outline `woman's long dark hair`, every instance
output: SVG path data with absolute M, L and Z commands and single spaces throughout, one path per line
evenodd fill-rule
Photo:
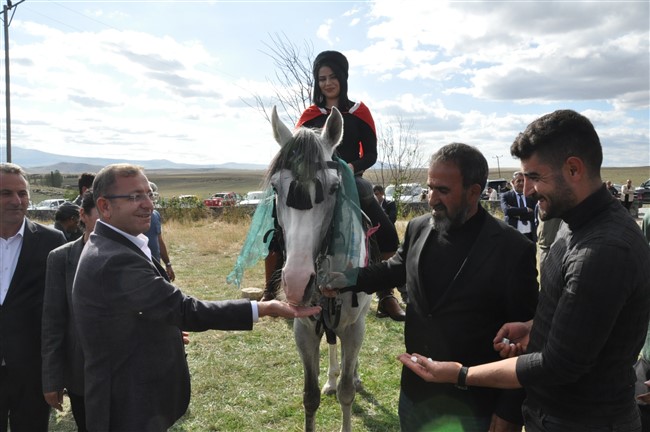
M 341 69 L 340 65 L 333 62 L 323 61 L 314 67 L 313 76 L 314 74 L 314 87 L 312 95 L 312 103 L 321 108 L 326 108 L 326 100 L 319 86 L 319 71 L 321 67 L 326 66 L 330 67 L 336 76 L 339 82 L 340 88 L 339 100 L 337 108 L 342 112 L 347 112 L 355 104 L 348 99 L 348 86 L 347 73 Z

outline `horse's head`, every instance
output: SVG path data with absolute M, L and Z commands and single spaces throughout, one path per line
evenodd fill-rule
M 315 261 L 326 239 L 336 202 L 336 194 L 340 181 L 339 173 L 332 159 L 335 148 L 340 143 L 343 132 L 343 120 L 339 111 L 334 107 L 322 130 L 318 131 L 302 127 L 292 133 L 280 120 L 274 106 L 272 114 L 272 125 L 275 139 L 282 147 L 271 164 L 267 180 L 275 190 L 277 220 L 283 232 L 286 259 L 282 272 L 281 284 L 289 303 L 298 304 L 308 301 L 315 284 Z

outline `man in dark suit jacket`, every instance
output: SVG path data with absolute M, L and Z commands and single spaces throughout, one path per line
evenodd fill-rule
M 467 145 L 454 143 L 443 147 L 433 155 L 428 173 L 429 198 L 432 214 L 414 218 L 408 224 L 404 241 L 395 255 L 388 260 L 361 270 L 355 290 L 370 292 L 388 286 L 406 284 L 409 298 L 405 326 L 406 352 L 415 352 L 438 359 L 453 359 L 467 365 L 481 364 L 485 359 L 498 360 L 500 354 L 493 349 L 493 338 L 502 325 L 514 317 L 532 317 L 536 308 L 538 288 L 534 245 L 512 230 L 503 222 L 494 218 L 479 205 L 480 196 L 486 184 L 488 171 L 487 162 L 478 150 Z M 400 424 L 402 431 L 443 430 L 447 427 L 469 430 L 488 430 L 493 419 L 501 426 L 514 428 L 523 423 L 520 413 L 523 396 L 507 391 L 495 391 L 478 388 L 462 389 L 451 386 L 426 383 L 407 368 L 402 369 L 399 409 Z M 503 260 L 504 255 L 515 259 Z
M 387 200 L 385 197 L 385 191 L 382 185 L 375 185 L 373 188 L 373 192 L 377 200 L 384 211 L 387 215 L 390 221 L 395 224 L 397 216 L 397 210 L 396 205 L 394 201 Z
M 287 317 L 308 316 L 318 312 L 320 308 L 298 308 L 275 300 L 258 304 L 247 300 L 221 301 L 201 301 L 185 295 L 168 281 L 166 272 L 156 260 L 152 261 L 147 238 L 143 233 L 148 230 L 153 210 L 152 193 L 147 179 L 140 167 L 124 164 L 108 165 L 98 173 L 93 184 L 93 193 L 100 218 L 82 253 L 74 283 L 72 298 L 78 336 L 83 349 L 85 365 L 84 377 L 87 427 L 93 431 L 165 431 L 186 412 L 190 397 L 190 379 L 180 330 L 199 331 L 210 329 L 233 330 L 250 330 L 258 316 L 270 315 Z
M 77 339 L 72 306 L 72 287 L 80 256 L 98 217 L 91 190 L 83 193 L 79 215 L 84 227 L 83 237 L 55 249 L 48 255 L 42 324 L 42 370 L 43 392 L 46 402 L 55 409 L 62 411 L 64 388 L 70 400 L 71 409 L 79 432 L 86 432 L 83 375 L 84 366 L 82 349 Z
M 535 209 L 537 202 L 536 198 L 524 196 L 524 174 L 518 171 L 513 174 L 511 182 L 513 189 L 502 194 L 500 200 L 506 223 L 513 227 L 522 233 L 529 239 L 535 243 L 537 239 L 537 227 L 535 213 Z
M 0 430 L 7 431 L 7 421 L 12 431 L 47 431 L 49 416 L 49 407 L 45 402 L 41 390 L 41 343 L 40 330 L 47 254 L 67 241 L 61 232 L 33 222 L 26 218 L 29 201 L 29 185 L 25 172 L 17 165 L 3 162 L 0 166 L 0 236 L 2 240 L 2 252 L 0 256 L 3 270 L 0 275 Z M 9 272 L 4 270 L 7 265 Z

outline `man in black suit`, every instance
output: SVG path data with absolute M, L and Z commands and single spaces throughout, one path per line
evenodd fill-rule
M 517 171 L 513 175 L 511 182 L 513 189 L 502 194 L 500 200 L 506 223 L 513 227 L 523 234 L 529 239 L 535 243 L 537 239 L 537 230 L 535 214 L 535 209 L 537 202 L 536 198 L 524 195 L 524 176 L 522 172 Z
M 90 431 L 165 431 L 186 412 L 190 397 L 190 377 L 184 350 L 181 330 L 202 331 L 209 329 L 234 330 L 250 330 L 258 317 L 267 315 L 289 317 L 308 316 L 318 312 L 320 307 L 299 308 L 275 300 L 259 303 L 246 300 L 222 301 L 201 301 L 185 295 L 169 282 L 167 273 L 157 260 L 152 260 L 147 238 L 143 233 L 149 229 L 154 197 L 148 180 L 140 167 L 126 164 L 108 165 L 98 173 L 93 184 L 93 194 L 100 217 L 81 255 L 73 286 L 72 301 L 77 333 L 84 353 L 86 424 Z
M 532 317 L 536 307 L 538 290 L 535 247 L 503 222 L 493 217 L 479 205 L 479 199 L 487 181 L 488 169 L 486 158 L 475 148 L 464 144 L 454 143 L 443 147 L 432 156 L 428 172 L 429 202 L 433 213 L 412 219 L 407 226 L 404 241 L 394 256 L 388 260 L 360 270 L 357 285 L 353 290 L 369 292 L 406 283 L 409 298 L 405 326 L 405 343 L 407 352 L 415 352 L 438 359 L 462 359 L 464 365 L 480 364 L 485 359 L 498 360 L 500 355 L 493 349 L 492 341 L 499 328 L 513 317 Z M 520 413 L 523 395 L 509 392 L 472 388 L 468 390 L 451 386 L 426 383 L 406 367 L 402 370 L 399 412 L 401 430 L 407 432 L 454 429 L 469 431 L 504 430 L 521 430 L 522 419 Z M 513 257 L 504 261 L 503 256 Z M 490 428 L 491 422 L 497 429 Z
M 385 192 L 383 186 L 379 185 L 375 185 L 373 188 L 373 192 L 377 200 L 384 211 L 387 215 L 390 221 L 395 224 L 397 216 L 397 210 L 396 205 L 394 201 L 387 200 L 385 196 Z
M 0 276 L 0 431 L 5 432 L 8 424 L 12 431 L 48 431 L 49 407 L 45 401 L 41 389 L 41 319 L 47 257 L 50 251 L 65 243 L 66 239 L 60 231 L 33 222 L 26 218 L 29 201 L 29 184 L 25 172 L 17 165 L 9 163 L 0 163 L 0 262 L 2 270 Z

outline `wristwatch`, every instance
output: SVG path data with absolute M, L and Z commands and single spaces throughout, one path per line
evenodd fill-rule
M 165 264 L 166 267 L 171 267 L 172 265 L 172 263 L 170 262 L 168 262 L 166 263 Z
M 467 388 L 466 382 L 468 371 L 469 368 L 466 366 L 462 366 L 459 372 L 458 378 L 456 386 L 459 389 L 463 390 L 467 390 L 468 386 Z

